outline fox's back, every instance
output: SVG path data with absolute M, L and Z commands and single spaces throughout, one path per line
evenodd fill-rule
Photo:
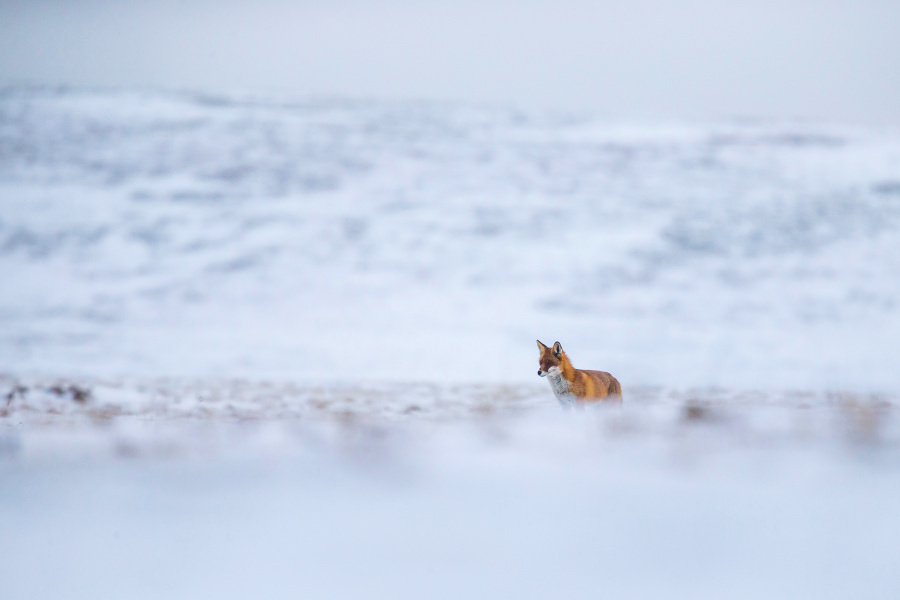
M 588 370 L 581 370 L 575 369 L 575 379 L 572 392 L 580 398 L 587 400 L 594 399 L 602 399 L 608 397 L 617 396 L 621 399 L 622 391 L 621 386 L 616 378 L 609 373 L 604 371 Z

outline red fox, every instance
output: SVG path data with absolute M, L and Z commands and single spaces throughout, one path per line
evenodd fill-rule
M 537 343 L 540 353 L 538 376 L 549 377 L 551 386 L 559 402 L 564 405 L 571 405 L 579 402 L 602 401 L 621 403 L 622 399 L 622 391 L 621 386 L 617 379 L 607 372 L 575 369 L 557 340 L 552 347 L 548 347 L 538 340 Z

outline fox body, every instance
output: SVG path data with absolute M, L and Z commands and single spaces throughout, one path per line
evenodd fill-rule
M 607 372 L 575 369 L 558 341 L 550 348 L 538 340 L 537 344 L 540 351 L 539 367 L 538 376 L 547 377 L 556 396 L 560 403 L 564 405 L 571 405 L 581 402 L 601 401 L 621 403 L 622 397 L 622 389 L 617 379 Z

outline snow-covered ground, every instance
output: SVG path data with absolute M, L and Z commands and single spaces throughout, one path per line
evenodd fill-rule
M 818 123 L 738 121 L 683 124 L 622 124 L 582 115 L 528 113 L 492 106 L 132 90 L 0 89 L 0 594 L 2 598 L 489 597 L 894 598 L 900 588 L 900 419 L 900 133 Z M 535 338 L 562 342 L 577 366 L 610 370 L 624 383 L 625 405 L 563 412 L 538 376 Z
M 4 378 L 1 391 L 8 398 L 0 431 L 0 574 L 5 598 L 427 598 L 494 597 L 893 598 L 900 584 L 895 558 L 900 554 L 900 397 L 884 395 L 739 393 L 713 389 L 633 388 L 623 405 L 564 411 L 553 404 L 544 386 L 390 385 L 308 387 L 220 380 L 76 380 Z

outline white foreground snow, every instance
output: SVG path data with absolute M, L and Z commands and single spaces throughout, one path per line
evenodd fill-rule
M 19 386 L 6 411 L 0 437 L 1 578 L 7 598 L 302 598 L 617 597 L 768 598 L 773 597 L 890 598 L 900 584 L 894 558 L 900 550 L 900 426 L 898 397 L 640 388 L 632 390 L 624 406 L 563 411 L 543 386 L 376 386 L 303 388 L 290 384 L 183 380 L 73 381 L 6 379 L 5 394 Z M 77 401 L 73 390 L 90 391 Z

